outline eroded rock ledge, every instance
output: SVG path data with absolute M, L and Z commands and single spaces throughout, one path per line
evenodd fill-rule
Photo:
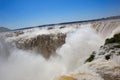
M 16 42 L 17 47 L 21 49 L 35 50 L 36 51 L 39 53 L 41 53 L 45 58 L 49 58 L 51 54 L 54 54 L 57 48 L 58 48 L 65 43 L 65 39 L 66 35 L 67 34 L 61 33 L 57 34 L 53 34 L 45 35 L 47 34 L 42 35 L 38 35 L 38 36 L 33 38 L 27 39 L 24 41 L 21 39 L 20 39 L 17 41 Z
M 104 80 L 120 80 L 120 33 L 119 33 L 117 34 L 116 34 L 111 38 L 106 39 L 105 43 L 104 45 L 100 47 L 99 51 L 92 53 L 91 55 L 87 60 L 89 63 L 90 61 L 90 64 L 94 62 L 95 60 L 99 59 L 103 59 L 104 62 L 96 63 L 93 65 L 91 66 L 95 68 L 96 65 L 100 65 L 96 67 L 97 73 L 98 73 L 102 76 Z M 94 58 L 93 56 L 94 54 Z
M 111 38 L 107 39 L 106 38 L 105 44 L 103 46 L 102 45 L 98 51 L 94 51 L 90 56 L 87 60 L 86 58 L 85 64 L 84 64 L 81 66 L 80 67 L 77 71 L 78 72 L 75 72 L 71 74 L 72 73 L 65 75 L 63 75 L 55 79 L 56 80 L 120 80 L 120 33 L 116 34 Z M 84 69 L 86 70 L 81 70 Z

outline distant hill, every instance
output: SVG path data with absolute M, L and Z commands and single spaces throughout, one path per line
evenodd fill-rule
M 11 30 L 9 29 L 4 27 L 0 27 L 0 32 L 6 32 Z

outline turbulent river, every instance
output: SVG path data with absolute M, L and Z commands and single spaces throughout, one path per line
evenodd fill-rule
M 101 37 L 91 26 L 92 25 L 82 25 L 84 26 L 80 28 L 75 30 L 72 32 L 67 34 L 65 39 L 65 43 L 60 47 L 56 49 L 56 55 L 50 56 L 50 58 L 48 59 L 46 59 L 42 56 L 36 52 L 32 50 L 28 50 L 18 49 L 17 46 L 16 48 L 14 43 L 12 43 L 6 42 L 6 40 L 0 39 L 0 80 L 57 80 L 57 76 L 58 77 L 62 75 L 73 74 L 77 72 L 77 71 L 84 72 L 83 76 L 87 78 L 85 79 L 77 79 L 80 80 L 103 80 L 103 78 L 99 75 L 93 69 L 93 71 L 85 66 L 82 66 L 85 64 L 85 60 L 90 56 L 93 51 L 97 51 L 100 47 L 100 46 L 104 44 L 105 38 Z M 76 80 L 74 79 L 68 79 L 69 80 Z M 91 75 L 95 76 L 93 77 L 89 76 Z M 68 80 L 66 79 L 62 79 L 64 80 Z M 85 75 L 88 74 L 89 72 L 89 75 Z

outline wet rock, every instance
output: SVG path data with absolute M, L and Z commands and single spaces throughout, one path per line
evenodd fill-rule
M 16 36 L 18 36 L 22 34 L 24 34 L 24 32 L 22 31 L 18 31 L 14 32 Z
M 21 49 L 29 49 L 37 51 L 37 52 L 42 54 L 45 58 L 49 58 L 51 56 L 49 55 L 55 54 L 56 49 L 63 45 L 65 42 L 65 40 L 66 34 L 60 33 L 58 34 L 52 34 L 46 35 L 48 34 L 43 35 L 39 35 L 36 37 L 29 39 L 24 40 L 20 39 L 21 40 L 16 41 L 16 46 Z
M 120 80 L 120 69 L 119 60 L 117 64 L 116 61 L 114 61 L 113 57 L 116 56 L 115 58 L 115 60 L 117 56 L 119 59 L 120 54 L 119 56 L 120 52 L 120 33 L 117 34 L 116 33 L 113 37 L 106 40 L 104 45 L 100 47 L 100 48 L 97 52 L 96 50 L 96 55 L 94 56 L 94 60 L 92 60 L 89 64 L 88 62 L 89 68 L 90 66 L 93 70 L 94 68 L 96 72 L 105 80 Z M 100 62 L 99 60 L 100 58 Z
M 53 29 L 53 27 L 48 27 L 48 31 L 49 30 Z
M 108 60 L 115 55 L 118 56 L 119 56 L 120 48 L 120 33 L 116 34 L 111 38 L 105 40 L 105 44 L 103 46 L 102 45 L 98 51 L 96 51 L 97 56 L 96 54 L 94 57 L 95 59 L 99 58 L 104 57 L 104 59 Z M 91 56 L 90 55 L 90 57 L 91 57 Z
M 97 73 L 105 80 L 120 80 L 120 65 L 115 64 L 114 61 L 109 60 L 111 61 L 104 60 L 102 61 L 100 61 L 92 62 L 88 64 L 90 66 L 88 67 L 96 71 L 96 73 Z
M 105 56 L 105 59 L 108 60 L 110 59 L 111 55 L 109 54 Z
M 60 29 L 65 28 L 65 26 L 61 26 Z
M 85 62 L 90 62 L 94 60 L 95 56 L 96 53 L 94 51 L 90 56 Z
M 113 38 L 106 39 L 105 44 L 105 45 L 108 44 L 115 43 L 119 43 L 120 45 L 120 32 L 119 34 L 115 34 L 113 37 Z M 120 47 L 119 45 L 118 47 Z

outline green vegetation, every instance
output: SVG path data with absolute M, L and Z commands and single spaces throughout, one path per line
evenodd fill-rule
M 93 52 L 90 56 L 85 62 L 86 64 L 86 62 L 90 62 L 94 60 L 96 52 L 95 54 L 94 50 Z
M 114 38 L 110 38 L 106 39 L 105 44 L 106 46 L 106 44 L 115 43 L 119 43 L 120 45 L 120 33 L 116 34 L 112 37 Z

